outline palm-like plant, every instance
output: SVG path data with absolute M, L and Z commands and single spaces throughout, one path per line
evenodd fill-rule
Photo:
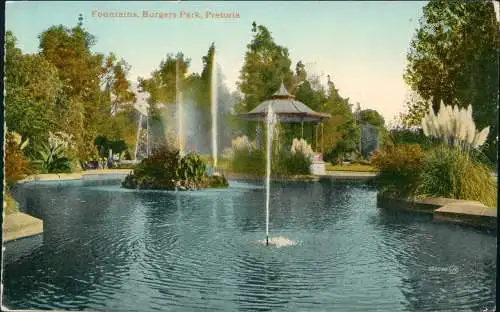
M 65 150 L 63 145 L 45 144 L 42 143 L 42 149 L 39 153 L 41 157 L 42 163 L 42 172 L 48 173 L 65 172 L 70 170 L 70 166 L 69 161 L 64 155 Z

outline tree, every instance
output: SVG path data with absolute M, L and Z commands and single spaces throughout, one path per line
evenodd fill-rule
M 365 109 L 360 111 L 360 122 L 369 124 L 378 128 L 383 128 L 385 124 L 384 118 L 375 110 L 371 109 Z
M 151 78 L 146 79 L 142 78 L 139 78 L 139 85 L 142 90 L 150 93 L 151 99 L 151 104 L 175 104 L 177 99 L 177 87 L 180 91 L 184 91 L 186 75 L 190 64 L 190 59 L 184 57 L 183 53 L 179 52 L 177 55 L 167 54 L 166 59 L 161 61 L 158 69 L 154 70 L 151 74 Z
M 26 150 L 28 155 L 34 156 L 37 144 L 46 140 L 48 132 L 57 128 L 55 114 L 56 101 L 62 89 L 62 84 L 58 76 L 57 68 L 41 56 L 37 55 L 23 55 L 21 50 L 16 47 L 16 39 L 10 30 L 6 32 L 6 62 L 5 73 L 6 81 L 5 88 L 6 92 L 5 101 L 5 109 L 6 125 L 9 130 L 19 133 L 22 137 L 29 138 L 33 144 L 30 144 Z
M 352 106 L 349 102 L 349 98 L 342 98 L 338 92 L 332 80 L 328 76 L 328 97 L 321 111 L 331 114 L 331 118 L 324 123 L 324 138 L 323 138 L 325 150 L 325 158 L 330 161 L 334 161 L 337 157 L 341 157 L 346 153 L 350 153 L 355 151 L 359 145 L 360 133 L 359 127 L 352 112 Z
M 435 113 L 439 108 L 441 101 L 448 105 L 458 105 L 463 108 L 472 105 L 475 123 L 481 128 L 492 126 L 488 140 L 489 148 L 487 153 L 491 160 L 496 160 L 496 149 L 498 86 L 499 25 L 496 19 L 492 2 L 484 0 L 480 1 L 467 1 L 431 0 L 424 8 L 420 26 L 411 44 L 408 56 L 408 64 L 404 77 L 406 82 L 411 88 L 419 93 L 425 101 L 430 101 Z M 421 106 L 417 102 L 415 106 L 410 108 L 409 115 L 414 117 Z
M 247 46 L 244 64 L 240 72 L 240 78 L 238 84 L 239 89 L 243 95 L 243 102 L 237 106 L 238 113 L 241 113 L 250 111 L 263 101 L 269 99 L 278 89 L 282 80 L 287 88 L 291 87 L 293 80 L 293 74 L 290 69 L 291 65 L 291 61 L 289 57 L 288 49 L 275 43 L 270 31 L 264 25 L 258 25 L 254 22 L 252 25 L 253 39 Z
M 135 94 L 130 89 L 132 84 L 127 80 L 127 76 L 131 68 L 131 66 L 123 59 L 117 61 L 117 57 L 114 53 L 110 53 L 110 55 L 105 59 L 101 74 L 101 84 L 104 85 L 104 96 L 109 96 L 110 108 L 110 114 L 114 115 L 120 110 L 124 108 L 124 105 L 132 105 L 136 100 Z
M 51 27 L 40 35 L 40 55 L 53 64 L 58 70 L 59 79 L 63 82 L 62 94 L 57 104 L 59 122 L 63 131 L 74 136 L 77 147 L 77 155 L 72 155 L 83 161 L 93 156 L 94 152 L 94 139 L 98 132 L 99 126 L 105 123 L 102 119 L 107 117 L 100 109 L 101 102 L 100 81 L 102 71 L 103 55 L 94 53 L 89 49 L 95 44 L 95 38 L 83 28 L 81 22 L 75 27 L 70 29 L 61 25 Z

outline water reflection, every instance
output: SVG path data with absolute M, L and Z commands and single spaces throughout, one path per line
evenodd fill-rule
M 496 242 L 494 234 L 450 224 L 438 224 L 431 221 L 432 216 L 390 211 L 380 210 L 378 217 L 378 225 L 383 239 L 381 248 L 396 259 L 404 275 L 402 279 L 402 292 L 407 300 L 406 305 L 408 311 L 431 311 L 448 309 L 452 310 L 469 309 L 474 311 L 487 309 L 492 310 L 496 296 L 496 285 L 494 277 L 496 273 Z
M 370 310 L 407 311 L 478 308 L 491 307 L 495 300 L 496 244 L 495 237 L 475 230 L 433 223 L 429 217 L 382 211 L 376 208 L 376 191 L 372 188 L 354 184 L 347 185 L 329 182 L 308 183 L 298 182 L 290 183 L 276 182 L 272 184 L 270 226 L 271 237 L 282 236 L 300 242 L 295 246 L 271 248 L 258 244 L 257 240 L 265 238 L 265 204 L 262 183 L 234 182 L 229 189 L 192 192 L 133 191 L 121 189 L 117 181 L 77 181 L 64 183 L 44 183 L 25 185 L 16 190 L 15 195 L 30 212 L 43 218 L 45 230 L 43 246 L 28 256 L 5 265 L 5 304 L 10 308 L 124 310 L 147 311 L 153 310 L 194 311 L 218 310 L 223 311 L 325 311 L 366 311 Z M 459 271 L 454 275 L 428 268 L 455 265 Z

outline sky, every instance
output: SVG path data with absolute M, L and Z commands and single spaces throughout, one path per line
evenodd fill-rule
M 6 30 L 11 30 L 18 40 L 18 47 L 25 53 L 38 53 L 39 34 L 53 25 L 75 26 L 80 12 L 84 18 L 84 27 L 98 39 L 93 51 L 106 54 L 113 52 L 132 66 L 128 79 L 135 82 L 138 76 L 149 77 L 151 72 L 156 69 L 167 54 L 181 52 L 191 59 L 190 72 L 202 72 L 202 58 L 207 52 L 211 42 L 215 42 L 218 65 L 226 79 L 225 83 L 231 91 L 238 89 L 236 83 L 243 64 L 247 45 L 252 39 L 251 25 L 253 21 L 268 28 L 277 44 L 288 47 L 293 69 L 298 61 L 302 61 L 310 71 L 325 78 L 330 75 L 341 96 L 349 98 L 352 103 L 360 102 L 362 109 L 376 109 L 389 121 L 404 110 L 404 104 L 408 91 L 402 77 L 406 64 L 406 55 L 418 24 L 425 1 L 359 1 L 249 2 L 143 1 L 139 2 L 121 1 L 107 2 L 17 1 L 6 3 Z M 126 12 L 135 17 L 110 17 L 110 12 Z M 159 18 L 159 12 L 170 18 Z M 218 18 L 216 13 L 229 13 Z M 153 17 L 143 16 L 145 10 Z

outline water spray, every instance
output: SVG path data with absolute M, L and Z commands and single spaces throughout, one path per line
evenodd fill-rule
M 270 195 L 270 184 L 271 162 L 271 148 L 273 133 L 273 129 L 275 118 L 271 105 L 269 104 L 267 114 L 267 146 L 266 169 L 266 246 L 269 245 L 269 217 Z

